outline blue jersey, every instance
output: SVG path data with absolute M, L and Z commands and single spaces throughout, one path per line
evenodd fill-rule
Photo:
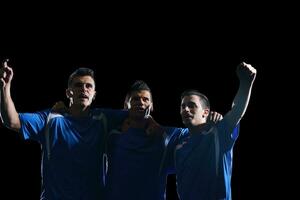
M 107 194 L 107 200 L 125 199 L 136 200 L 161 200 L 165 199 L 165 189 L 167 174 L 174 172 L 174 159 L 173 159 L 175 144 L 178 140 L 181 129 L 175 128 L 166 128 L 166 131 L 164 135 L 147 135 L 144 129 L 134 128 L 130 128 L 125 132 L 114 131 L 109 135 L 109 147 L 108 156 L 109 160 Z
M 231 189 L 230 185 L 232 169 L 232 152 L 234 144 L 238 136 L 238 127 L 230 131 L 224 119 L 216 124 L 208 124 L 204 126 L 201 132 L 190 135 L 188 129 L 183 130 L 185 136 L 180 139 L 180 143 L 176 146 L 175 157 L 176 164 L 177 186 L 178 194 L 182 200 L 200 200 L 204 199 L 213 200 L 231 200 Z
M 80 199 L 97 200 L 102 199 L 104 186 L 103 179 L 103 169 L 102 156 L 104 151 L 105 133 L 111 129 L 119 126 L 127 113 L 120 111 L 98 109 L 94 109 L 89 116 L 85 117 L 77 118 L 68 115 L 50 114 L 50 110 L 34 113 L 23 113 L 19 114 L 21 125 L 21 132 L 25 139 L 32 139 L 38 141 L 41 145 L 43 150 L 42 171 L 42 187 L 41 200 L 78 200 Z

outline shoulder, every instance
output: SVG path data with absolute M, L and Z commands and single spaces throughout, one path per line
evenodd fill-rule
M 48 118 L 46 117 L 50 114 L 48 113 L 51 113 L 51 109 L 49 108 L 50 109 L 46 109 L 34 112 L 27 112 L 19 113 L 19 116 L 22 118 L 34 118 L 38 117 L 43 118 Z
M 184 128 L 170 127 L 164 127 L 165 129 L 165 133 L 167 138 L 175 140 L 177 139 L 181 139 L 187 137 L 189 135 L 189 131 L 188 128 Z
M 239 131 L 240 123 L 239 123 L 235 126 L 232 127 L 227 121 L 228 120 L 224 119 L 222 120 L 218 123 L 216 124 L 216 128 L 217 128 L 219 133 L 221 133 L 221 135 L 225 136 L 225 138 L 236 140 L 239 134 Z

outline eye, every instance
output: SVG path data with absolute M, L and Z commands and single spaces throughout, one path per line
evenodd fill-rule
M 194 102 L 186 102 L 188 103 L 181 104 L 181 109 L 185 109 L 187 106 L 189 109 L 193 109 L 197 108 L 197 106 Z
M 183 109 L 187 106 L 185 104 L 181 104 L 181 109 Z
M 141 99 L 145 102 L 149 102 L 151 100 L 147 97 L 144 97 Z
M 139 101 L 139 97 L 132 97 L 132 100 L 135 101 Z
M 86 86 L 86 88 L 93 88 L 93 85 L 89 83 L 87 83 Z
M 194 102 L 190 102 L 186 105 L 190 108 L 196 108 L 197 107 L 195 103 Z
M 78 88 L 83 86 L 83 84 L 79 82 L 75 82 L 77 83 L 74 83 L 74 87 Z

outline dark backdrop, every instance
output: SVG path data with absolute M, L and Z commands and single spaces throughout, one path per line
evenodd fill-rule
M 137 79 L 145 80 L 152 89 L 154 101 L 154 111 L 153 115 L 157 121 L 164 125 L 182 126 L 179 113 L 180 95 L 183 90 L 190 88 L 195 88 L 207 95 L 211 101 L 212 109 L 224 114 L 229 110 L 236 91 L 238 87 L 238 81 L 235 73 L 235 69 L 239 62 L 244 61 L 251 63 L 259 71 L 264 64 L 260 56 L 236 51 L 231 53 L 226 49 L 205 52 L 192 51 L 182 47 L 155 48 L 151 47 L 151 51 L 144 47 L 132 51 L 125 48 L 100 52 L 96 50 L 86 56 L 84 49 L 80 49 L 81 54 L 75 49 L 59 49 L 51 53 L 44 53 L 37 51 L 21 54 L 5 55 L 1 58 L 9 57 L 15 74 L 12 85 L 12 95 L 18 112 L 31 112 L 49 107 L 59 100 L 66 100 L 65 93 L 68 75 L 77 67 L 92 67 L 96 73 L 96 84 L 97 96 L 94 105 L 103 107 L 122 108 L 124 97 L 129 86 Z M 14 199 L 21 193 L 24 199 L 38 199 L 40 188 L 40 145 L 32 141 L 23 141 L 13 132 L 8 130 L 1 126 L 1 158 L 4 169 L 1 176 L 6 177 L 1 180 L 7 193 Z M 252 161 L 256 157 L 248 150 L 253 148 L 253 145 L 257 145 L 258 115 L 258 110 L 260 87 L 260 77 L 258 76 L 254 86 L 248 109 L 241 123 L 241 132 L 234 149 L 234 162 L 232 184 L 233 199 L 244 199 L 249 186 L 247 179 L 251 177 L 245 168 L 253 165 Z M 176 187 L 175 176 L 169 176 L 168 181 L 168 199 L 176 199 Z
M 261 111 L 262 101 L 270 91 L 263 89 L 262 80 L 268 79 L 263 75 L 262 70 L 270 66 L 270 59 L 276 60 L 276 56 L 272 55 L 273 44 L 267 32 L 261 31 L 264 26 L 254 27 L 245 21 L 241 22 L 249 26 L 227 26 L 227 20 L 220 18 L 206 24 L 201 20 L 193 25 L 180 20 L 171 24 L 167 20 L 156 24 L 131 24 L 121 20 L 123 25 L 118 23 L 104 24 L 92 24 L 86 21 L 78 24 L 80 17 L 69 21 L 64 20 L 54 25 L 46 21 L 37 23 L 30 23 L 22 18 L 18 18 L 22 23 L 8 23 L 2 31 L 0 59 L 9 58 L 15 74 L 12 85 L 12 95 L 18 112 L 32 112 L 50 107 L 58 100 L 66 100 L 65 91 L 69 74 L 78 67 L 90 67 L 95 70 L 97 83 L 96 88 L 97 94 L 95 106 L 103 107 L 122 108 L 124 97 L 128 88 L 133 81 L 139 79 L 145 80 L 152 89 L 154 101 L 154 110 L 153 117 L 163 125 L 182 126 L 179 113 L 180 95 L 183 90 L 190 88 L 197 89 L 207 95 L 211 102 L 212 109 L 223 114 L 230 109 L 233 98 L 238 88 L 238 82 L 235 72 L 236 66 L 242 61 L 248 62 L 258 69 L 258 73 L 247 112 L 241 122 L 241 132 L 234 149 L 234 162 L 232 180 L 233 199 L 257 199 L 257 194 L 263 194 L 265 185 L 264 178 L 266 167 L 259 160 L 267 161 L 264 151 L 267 145 L 263 139 L 267 138 L 260 128 L 261 119 L 258 112 Z M 34 200 L 39 199 L 40 187 L 40 145 L 32 141 L 22 141 L 15 133 L 0 126 L 1 138 L 0 142 L 1 154 L 1 195 L 10 199 L 27 199 Z M 168 178 L 168 200 L 176 200 L 176 184 L 174 175 Z M 220 25 L 218 19 L 225 23 Z

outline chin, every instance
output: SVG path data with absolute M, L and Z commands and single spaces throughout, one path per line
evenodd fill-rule
M 86 102 L 87 103 L 82 102 L 80 103 L 81 107 L 86 107 L 90 106 L 90 104 Z
M 186 126 L 191 126 L 192 125 L 191 121 L 183 121 L 183 124 Z
M 85 107 L 90 107 L 91 106 L 90 102 L 89 104 L 84 104 Z

